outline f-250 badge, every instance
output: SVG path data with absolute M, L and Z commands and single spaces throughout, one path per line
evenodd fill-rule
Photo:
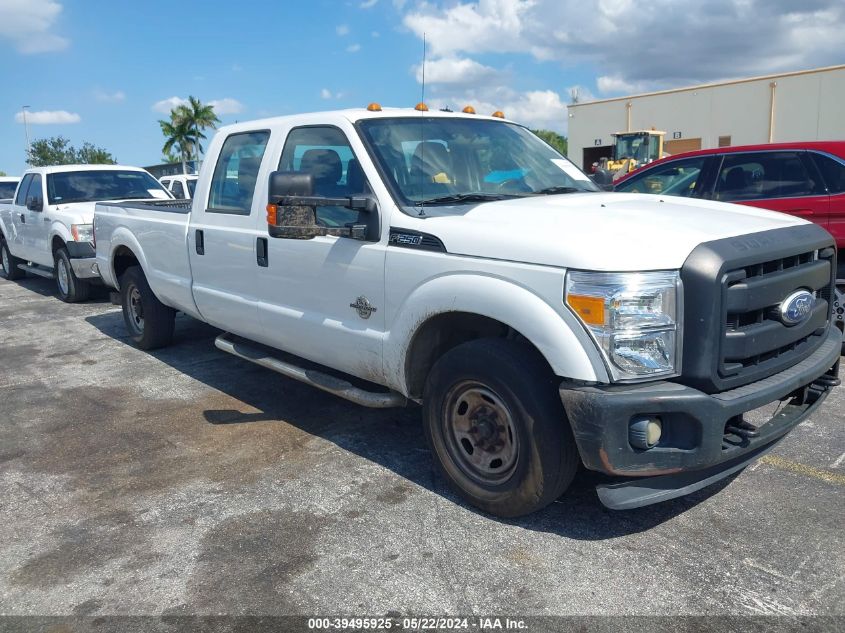
M 369 319 L 372 314 L 377 311 L 376 307 L 372 306 L 368 299 L 363 296 L 359 296 L 354 303 L 349 305 L 356 310 L 360 318 L 365 319 Z

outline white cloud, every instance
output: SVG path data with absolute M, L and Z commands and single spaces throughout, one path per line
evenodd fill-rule
M 57 51 L 65 49 L 69 43 L 68 39 L 51 32 L 62 10 L 62 4 L 53 0 L 0 0 L 0 38 L 9 39 L 20 53 L 31 54 Z
M 492 79 L 499 71 L 491 67 L 483 65 L 471 59 L 465 58 L 448 57 L 426 61 L 425 76 L 426 83 L 465 84 L 472 84 Z M 422 73 L 422 64 L 413 67 L 417 81 L 421 83 L 423 78 Z
M 212 100 L 207 103 L 213 107 L 215 112 L 218 116 L 222 116 L 241 113 L 244 109 L 244 104 L 233 98 L 225 98 L 217 100 Z
M 362 9 L 369 9 L 373 7 L 377 4 L 378 0 L 365 0 L 360 3 L 359 7 Z
M 244 109 L 244 104 L 233 98 L 223 98 L 209 101 L 206 103 L 214 107 L 215 114 L 222 116 L 241 113 Z M 172 110 L 181 105 L 187 105 L 189 102 L 187 98 L 175 96 L 158 101 L 151 107 L 154 111 L 169 115 Z
M 15 121 L 18 123 L 25 123 L 35 125 L 64 124 L 73 124 L 81 122 L 81 117 L 77 114 L 61 110 L 59 111 L 27 111 L 25 115 L 23 111 L 19 112 L 15 114 Z
M 346 51 L 350 53 L 355 53 L 360 51 L 361 49 L 361 45 L 356 43 L 348 46 L 347 45 Z
M 126 96 L 124 92 L 119 90 L 114 92 L 107 92 L 100 89 L 96 89 L 94 93 L 95 98 L 99 101 L 113 103 L 117 103 L 121 102 L 125 100 Z
M 334 98 L 332 93 L 329 89 L 325 88 L 323 88 L 320 93 L 321 98 L 326 100 Z
M 710 81 L 843 63 L 841 34 L 845 28 L 845 4 L 840 0 L 719 0 L 717 5 L 690 0 L 653 0 L 645 4 L 631 0 L 599 0 L 587 10 L 581 0 L 431 0 L 414 5 L 405 15 L 402 23 L 421 39 L 424 32 L 435 58 L 465 57 L 472 58 L 488 53 L 512 53 L 530 56 L 537 61 L 555 63 L 564 68 L 586 65 L 597 69 L 602 82 L 597 86 L 603 94 L 659 89 Z
M 335 30 L 336 30 L 337 35 L 342 36 L 348 35 L 350 31 L 350 30 L 349 26 L 345 24 L 342 24 L 337 26 Z
M 461 110 L 466 105 L 472 105 L 478 114 L 489 115 L 496 111 L 503 111 L 507 118 L 530 127 L 563 131 L 567 129 L 567 107 L 560 95 L 552 90 L 543 90 L 519 92 L 503 87 L 485 89 L 457 94 L 448 98 L 440 97 L 429 100 L 428 105 L 437 109 L 448 107 L 454 110 Z
M 174 96 L 169 98 L 161 100 L 152 105 L 152 109 L 157 112 L 164 114 L 170 114 L 171 110 L 181 105 L 188 104 L 188 99 Z

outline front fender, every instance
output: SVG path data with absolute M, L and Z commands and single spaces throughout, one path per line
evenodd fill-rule
M 465 312 L 495 319 L 518 331 L 538 349 L 558 377 L 594 382 L 608 382 L 608 376 L 597 349 L 575 318 L 561 305 L 558 310 L 529 290 L 509 280 L 490 275 L 458 273 L 432 278 L 419 286 L 402 302 L 385 338 L 385 375 L 391 386 L 408 396 L 406 364 L 411 342 L 420 326 L 432 317 L 449 312 Z

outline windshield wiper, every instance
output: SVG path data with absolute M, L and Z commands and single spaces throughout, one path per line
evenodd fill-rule
M 592 192 L 595 190 L 568 186 L 553 186 L 542 189 L 533 192 L 534 195 L 547 195 L 571 193 L 582 192 Z
M 472 193 L 455 194 L 427 199 L 415 202 L 415 206 L 446 204 L 457 203 L 494 201 L 517 197 L 512 195 L 478 192 Z

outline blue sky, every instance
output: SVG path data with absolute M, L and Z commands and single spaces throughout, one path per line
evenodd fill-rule
M 654 0 L 646 5 L 629 0 L 598 0 L 588 3 L 565 0 L 499 0 L 415 2 L 411 0 L 205 1 L 0 0 L 0 169 L 12 175 L 24 170 L 25 137 L 19 114 L 23 105 L 30 105 L 30 138 L 64 135 L 78 146 L 85 140 L 106 148 L 125 164 L 148 165 L 159 161 L 163 139 L 156 121 L 166 116 L 168 101 L 189 96 L 215 102 L 224 123 L 297 112 L 364 106 L 372 100 L 387 105 L 412 106 L 420 99 L 419 66 L 424 32 L 428 41 L 427 100 L 431 105 L 460 107 L 470 102 L 482 111 L 502 108 L 510 117 L 530 125 L 566 131 L 566 105 L 576 91 L 582 100 L 721 79 L 845 62 L 841 33 L 845 22 L 842 0 L 805 0 L 798 9 L 784 0 L 698 0 Z

